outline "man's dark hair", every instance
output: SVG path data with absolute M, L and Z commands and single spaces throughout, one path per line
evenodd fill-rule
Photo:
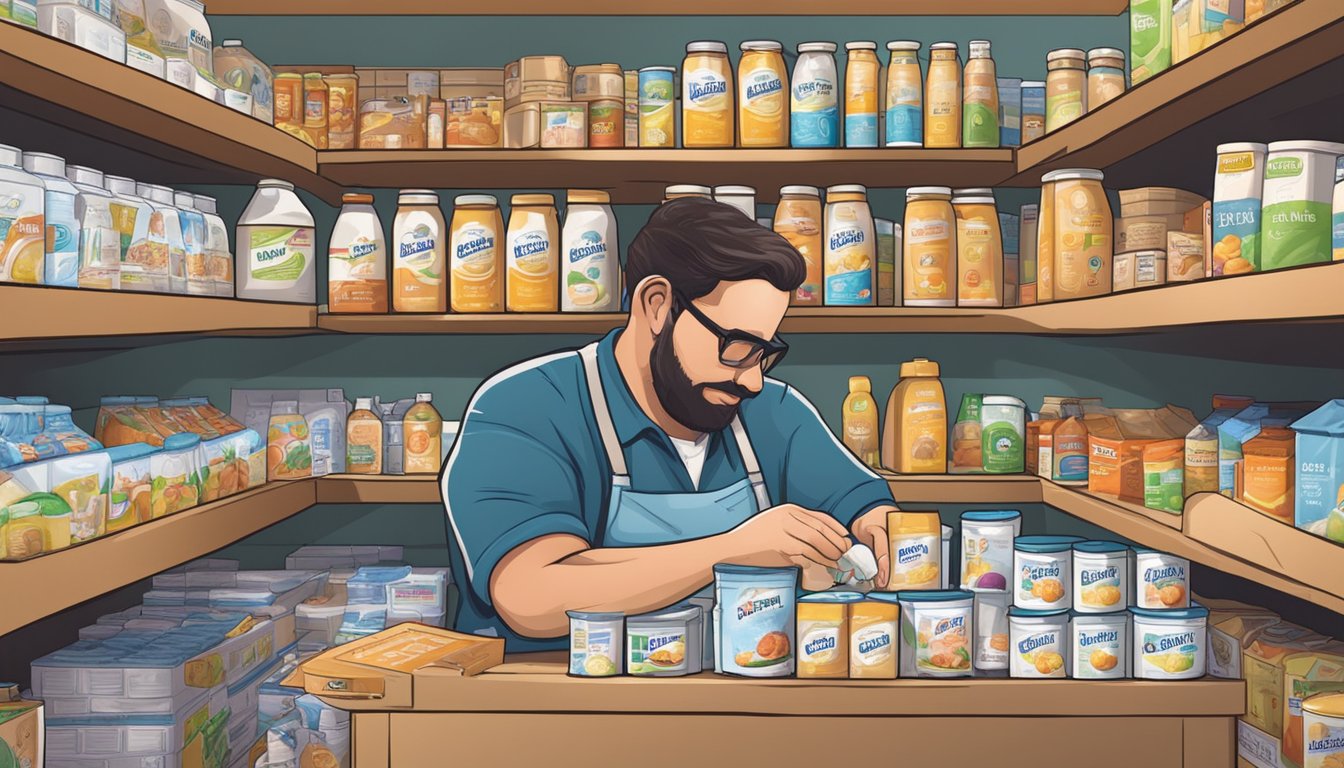
M 656 274 L 667 278 L 674 289 L 690 301 L 709 294 L 723 281 L 763 279 L 779 290 L 793 293 L 807 276 L 805 260 L 786 239 L 743 215 L 742 211 L 726 204 L 699 197 L 674 199 L 658 207 L 628 249 L 626 272 L 627 285 L 631 291 L 646 277 Z

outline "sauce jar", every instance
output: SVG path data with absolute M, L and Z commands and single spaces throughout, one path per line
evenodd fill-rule
M 1047 55 L 1045 132 L 1050 133 L 1079 118 L 1087 112 L 1085 52 L 1080 49 L 1067 48 L 1052 50 Z
M 1086 103 L 1088 111 L 1094 111 L 1103 104 L 1123 94 L 1126 89 L 1124 67 L 1124 52 L 1115 48 L 1096 48 L 1088 51 L 1088 71 L 1087 76 L 1088 90 Z

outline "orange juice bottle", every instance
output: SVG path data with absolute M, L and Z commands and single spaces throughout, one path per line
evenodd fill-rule
M 347 472 L 355 474 L 381 474 L 383 453 L 383 425 L 381 419 L 373 411 L 372 398 L 361 397 L 356 399 L 355 409 L 347 419 L 346 464 Z
M 435 474 L 439 471 L 441 460 L 442 418 L 432 404 L 432 397 L 430 393 L 417 393 L 416 402 L 406 413 L 403 418 L 404 459 L 403 466 L 405 474 Z
M 447 298 L 443 287 L 445 252 L 444 236 L 445 224 L 436 193 L 430 190 L 402 190 L 398 199 L 399 206 L 393 225 L 394 262 L 392 307 L 395 312 L 421 312 L 442 313 L 447 311 Z
M 951 203 L 951 189 L 947 187 L 912 187 L 908 189 L 903 231 L 903 303 L 907 306 L 926 306 L 947 307 L 956 305 L 955 276 L 956 234 L 954 212 Z
M 512 312 L 556 312 L 559 308 L 559 270 L 558 259 L 560 240 L 558 219 L 553 194 L 519 194 L 512 197 L 506 244 L 507 278 L 506 293 L 506 310 Z
M 787 147 L 789 143 L 789 116 L 788 77 L 780 43 L 776 41 L 745 41 L 739 46 L 743 53 L 738 66 L 738 121 L 739 147 Z
M 803 185 L 782 186 L 773 224 L 773 230 L 785 238 L 804 258 L 806 269 L 804 282 L 799 286 L 791 300 L 792 306 L 821 306 L 823 302 L 823 212 L 819 188 Z
M 928 148 L 957 148 L 961 146 L 962 110 L 961 77 L 962 71 L 958 58 L 956 43 L 944 42 L 930 45 L 930 62 L 926 84 L 924 146 Z
M 452 232 L 450 246 L 451 261 L 450 304 L 453 312 L 498 312 L 503 310 L 504 298 L 504 255 L 502 247 L 503 224 L 496 197 L 489 195 L 473 195 L 460 195 L 456 198 L 451 227 Z
M 921 358 L 901 363 L 899 381 L 889 398 L 881 443 L 884 467 L 896 472 L 914 474 L 942 474 L 947 472 L 947 417 L 944 390 L 940 380 L 938 363 Z

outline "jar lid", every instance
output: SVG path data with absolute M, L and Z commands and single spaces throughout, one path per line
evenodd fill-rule
M 1090 49 L 1087 53 L 1088 59 L 1113 58 L 1118 58 L 1123 60 L 1124 56 L 1124 52 L 1120 49 L 1108 47 Z
M 1304 699 L 1301 704 L 1301 709 L 1314 715 L 1337 718 L 1344 717 L 1344 693 L 1320 693 Z
M 1129 550 L 1128 546 L 1122 543 L 1113 541 L 1083 541 L 1076 543 L 1073 547 L 1074 551 L 1083 553 L 1094 554 L 1105 554 L 1125 552 Z
M 497 206 L 498 202 L 496 197 L 492 195 L 476 194 L 458 195 L 454 200 L 454 206 Z
M 861 392 L 871 392 L 871 383 L 869 377 L 865 376 L 850 376 L 848 382 L 848 390 L 850 393 Z
M 1187 608 L 1158 610 L 1133 607 L 1129 609 L 1136 617 L 1152 620 L 1168 620 L 1177 621 L 1207 618 L 1210 612 L 1206 607 L 1196 604 Z
M 691 41 L 686 46 L 686 53 L 722 53 L 726 54 L 728 49 L 725 43 L 718 41 Z
M 981 197 L 978 196 L 974 197 L 954 197 L 951 201 L 953 205 L 960 205 L 983 204 L 991 205 L 995 204 L 995 199 L 990 196 L 985 196 Z
M 916 41 L 900 40 L 895 41 L 890 41 L 886 44 L 886 48 L 890 51 L 916 51 L 920 49 L 921 43 Z
M 1083 50 L 1074 48 L 1061 48 L 1047 52 L 1047 62 L 1051 61 L 1067 59 L 1084 59 L 1086 55 Z
M 1030 553 L 1052 553 L 1070 550 L 1074 544 L 1084 541 L 1081 537 L 1061 535 L 1034 535 L 1032 536 L 1020 536 L 1014 539 L 1014 549 Z
M 638 72 L 642 73 L 647 72 L 675 72 L 677 71 L 675 67 L 667 66 L 651 66 L 647 67 L 639 68 Z
M 876 50 L 877 46 L 876 41 L 852 41 L 845 44 L 845 48 L 847 51 L 854 50 Z
M 212 214 L 216 212 L 217 199 L 213 197 L 204 195 L 196 194 L 193 197 L 196 207 L 203 212 Z M 372 196 L 368 196 L 371 203 L 372 201 Z
M 1021 518 L 1021 512 L 1016 510 L 990 510 L 986 511 L 969 511 L 962 514 L 961 518 L 963 522 L 1005 522 L 1015 520 Z
M 919 603 L 926 602 L 944 602 L 974 599 L 974 593 L 966 590 L 912 590 L 897 592 L 899 601 Z
M 1185 559 L 1167 552 L 1149 548 L 1136 546 L 1132 548 L 1136 555 L 1158 555 L 1184 561 Z
M 1263 143 L 1251 142 L 1236 142 L 1221 144 L 1216 147 L 1216 152 L 1220 154 L 1238 152 L 1254 152 L 1265 153 L 1268 149 L 1267 145 Z
M 566 199 L 568 203 L 608 204 L 610 201 L 610 195 L 607 191 L 601 190 L 573 189 L 567 190 Z
M 837 49 L 836 43 L 830 42 L 806 42 L 798 45 L 797 48 L 798 53 L 818 52 L 827 53 L 834 53 Z
M 367 205 L 374 203 L 374 199 L 373 195 L 364 193 L 346 193 L 342 195 L 342 204 Z
M 711 188 L 707 186 L 688 184 L 678 184 L 665 187 L 664 197 L 669 197 L 673 195 L 700 195 L 708 197 L 712 194 Z
M 687 622 L 699 619 L 702 613 L 701 606 L 685 602 L 670 607 L 634 616 L 629 617 L 629 622 L 654 621 L 666 621 Z
M 515 194 L 510 199 L 510 204 L 514 206 L 554 206 L 555 200 L 553 194 L 531 193 L 526 194 Z
M 1016 606 L 1010 606 L 1008 613 L 1009 617 L 1032 618 L 1061 617 L 1067 617 L 1068 609 L 1033 609 L 1023 608 Z
M 820 603 L 843 604 L 860 602 L 864 599 L 861 593 L 850 591 L 841 591 L 839 592 L 821 592 L 804 594 L 798 598 L 798 603 Z
M 740 50 L 744 52 L 751 51 L 773 51 L 777 52 L 782 51 L 782 45 L 779 41 L 765 40 L 754 40 L 750 41 L 745 41 L 740 44 Z
M 938 363 L 924 358 L 915 358 L 913 360 L 902 362 L 899 371 L 900 378 L 915 377 L 938 377 L 940 371 Z
M 226 39 L 221 42 L 221 47 L 239 47 L 243 45 L 243 41 L 240 39 Z
M 952 193 L 951 187 L 937 186 L 918 186 L 908 188 L 906 192 L 907 201 L 915 196 L 933 195 L 950 197 Z
M 958 47 L 957 43 L 953 42 L 939 42 L 931 45 L 929 50 L 949 50 L 956 51 Z
M 820 197 L 820 191 L 816 186 L 798 185 L 781 186 L 780 195 L 795 195 L 815 197 Z
M 70 181 L 97 187 L 102 187 L 104 182 L 104 176 L 102 171 L 85 166 L 77 165 L 67 165 L 65 169 L 66 178 Z M 174 197 L 180 193 L 174 190 Z
M 756 191 L 753 187 L 740 185 L 722 185 L 713 188 L 713 194 L 716 196 L 722 195 L 731 196 L 754 196 Z
M 1025 410 L 1026 406 L 1025 402 L 1016 397 L 1008 396 L 991 395 L 983 397 L 982 401 L 982 405 L 1019 407 Z
M 866 195 L 866 187 L 858 184 L 843 184 L 830 186 L 826 188 L 827 195 L 840 194 L 855 194 Z
M 993 188 L 981 187 L 979 188 L 954 188 L 952 194 L 956 196 L 985 197 L 991 197 L 993 194 Z
M 566 611 L 567 616 L 572 619 L 607 622 L 608 621 L 622 621 L 624 618 L 624 614 L 619 612 L 595 612 L 573 611 Z
M 1063 169 L 1055 171 L 1049 172 L 1042 177 L 1042 182 L 1053 181 L 1078 180 L 1086 180 L 1101 181 L 1105 178 L 1103 172 L 1099 170 L 1089 169 Z
M 767 567 L 742 565 L 729 563 L 720 563 L 713 566 L 714 574 L 733 575 L 762 576 L 768 577 L 773 576 L 780 576 L 795 578 L 799 575 L 801 569 L 797 566 Z

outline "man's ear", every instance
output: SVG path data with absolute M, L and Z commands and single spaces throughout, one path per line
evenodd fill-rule
M 670 283 L 664 276 L 652 275 L 643 279 L 636 287 L 633 295 L 632 310 L 641 312 L 651 332 L 656 336 L 666 328 L 670 328 L 672 305 L 672 291 Z

